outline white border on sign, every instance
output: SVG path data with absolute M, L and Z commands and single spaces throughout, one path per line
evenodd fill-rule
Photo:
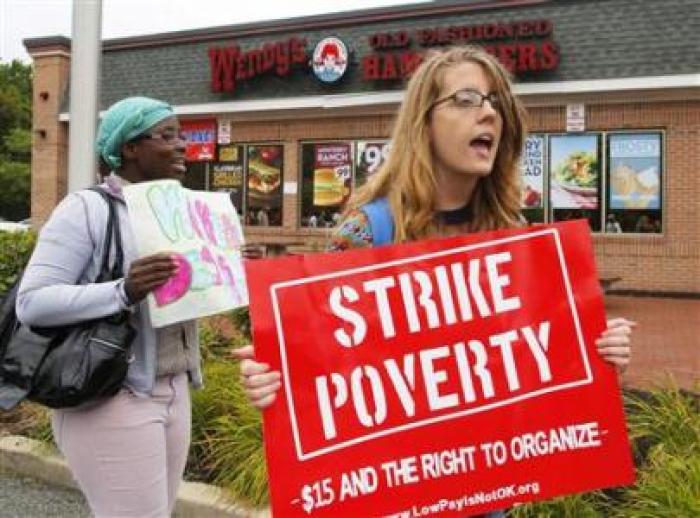
M 593 381 L 591 369 L 586 352 L 579 319 L 574 300 L 568 272 L 564 259 L 559 233 L 557 229 L 545 229 L 540 231 L 430 253 L 414 257 L 401 259 L 295 280 L 282 282 L 271 285 L 270 291 L 280 351 L 282 371 L 294 442 L 298 460 L 303 461 L 370 440 L 408 430 L 489 410 L 549 393 L 588 384 Z M 384 268 L 440 257 L 491 246 L 544 236 L 551 235 L 555 242 L 568 302 L 571 310 L 586 375 L 583 379 L 552 386 L 496 402 L 385 429 L 305 453 L 302 447 L 294 404 L 292 397 L 289 367 L 287 361 L 286 348 L 277 294 L 278 290 L 300 285 L 358 273 L 363 273 Z

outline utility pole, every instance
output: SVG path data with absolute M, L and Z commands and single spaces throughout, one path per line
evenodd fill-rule
M 68 192 L 72 192 L 95 184 L 97 168 L 96 164 L 95 145 L 96 128 L 100 87 L 101 38 L 101 20 L 102 0 L 73 0 L 70 93 L 69 149 L 68 156 Z

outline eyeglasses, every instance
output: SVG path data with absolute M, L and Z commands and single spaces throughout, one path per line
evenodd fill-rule
M 458 90 L 452 94 L 439 99 L 431 104 L 428 111 L 432 110 L 435 106 L 444 102 L 450 100 L 459 108 L 473 108 L 482 107 L 485 100 L 488 100 L 492 108 L 496 110 L 500 110 L 500 103 L 497 94 L 492 92 L 485 95 L 476 90 L 467 88 L 465 89 Z
M 177 140 L 187 142 L 187 135 L 183 132 L 172 130 L 167 129 L 161 132 L 144 133 L 134 138 L 133 140 L 148 139 L 158 139 L 158 138 L 167 143 L 171 143 Z

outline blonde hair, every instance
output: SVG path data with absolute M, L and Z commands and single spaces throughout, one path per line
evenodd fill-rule
M 491 174 L 479 179 L 470 202 L 473 217 L 470 228 L 475 231 L 514 227 L 520 223 L 520 181 L 518 165 L 525 134 L 525 109 L 512 92 L 509 75 L 496 59 L 478 47 L 464 46 L 429 54 L 413 75 L 408 84 L 391 136 L 391 150 L 385 163 L 369 182 L 357 190 L 346 205 L 348 212 L 381 197 L 387 197 L 394 220 L 394 242 L 400 242 L 428 237 L 439 233 L 439 224 L 435 217 L 436 182 L 429 133 L 429 109 L 440 94 L 446 71 L 451 67 L 467 62 L 480 65 L 489 78 L 499 101 L 503 124 L 502 134 Z

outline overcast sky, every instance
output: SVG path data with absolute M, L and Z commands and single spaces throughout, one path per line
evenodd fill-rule
M 417 3 L 421 0 L 102 0 L 102 35 L 103 39 L 250 22 L 254 21 L 295 17 L 358 9 L 413 3 Z M 59 35 L 71 36 L 71 16 L 73 0 L 0 0 L 0 61 L 6 62 L 15 59 L 30 61 L 22 43 L 24 38 Z M 86 2 L 96 0 L 76 0 Z

